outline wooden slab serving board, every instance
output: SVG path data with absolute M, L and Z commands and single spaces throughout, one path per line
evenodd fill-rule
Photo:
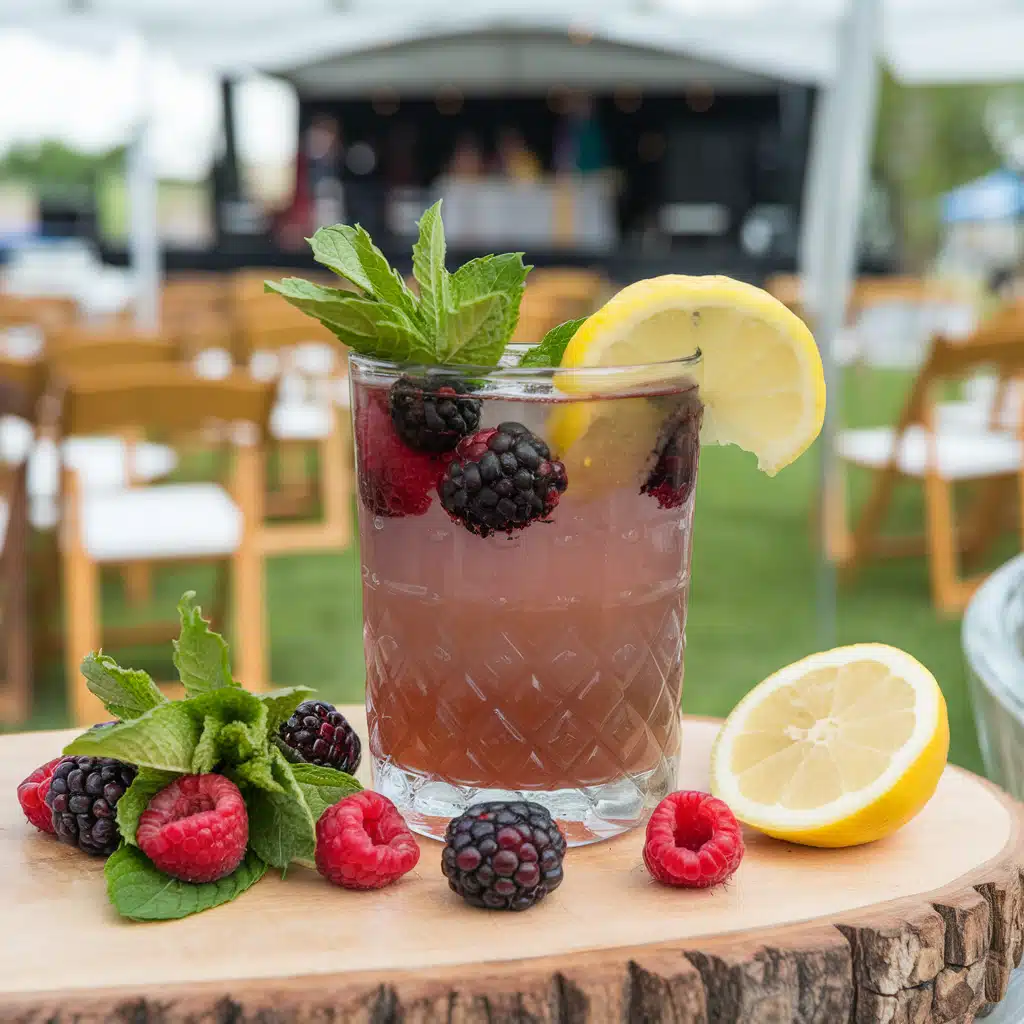
M 17 781 L 61 750 L 73 732 L 0 736 L 0 1022 L 251 1022 L 291 1024 L 303 1021 L 671 1021 L 680 1024 L 970 1021 L 982 1005 L 1000 1000 L 1024 946 L 1022 807 L 986 781 L 956 768 L 947 769 L 934 798 L 917 819 L 887 841 L 837 852 L 800 848 L 749 832 L 746 858 L 730 884 L 708 891 L 670 890 L 651 881 L 641 861 L 642 831 L 568 853 L 565 883 L 551 898 L 522 915 L 491 913 L 467 907 L 450 892 L 440 870 L 440 845 L 424 839 L 418 869 L 388 890 L 359 894 L 332 887 L 312 871 L 295 867 L 285 880 L 270 875 L 233 903 L 176 923 L 134 924 L 119 918 L 107 902 L 101 864 L 44 836 L 24 821 L 14 795 Z M 706 790 L 708 757 L 717 722 L 687 718 L 679 786 Z M 365 736 L 362 708 L 341 709 Z

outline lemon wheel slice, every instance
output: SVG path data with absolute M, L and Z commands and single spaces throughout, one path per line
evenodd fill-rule
M 711 792 L 727 802 L 740 820 L 772 836 L 813 846 L 849 846 L 874 841 L 896 830 L 917 814 L 934 793 L 946 761 L 949 742 L 947 713 L 942 693 L 932 674 L 909 654 L 886 645 L 864 644 L 816 654 L 782 669 L 754 688 L 731 713 L 712 747 Z
M 666 275 L 628 285 L 583 324 L 566 347 L 560 366 L 577 370 L 613 366 L 638 368 L 622 375 L 561 374 L 558 387 L 573 394 L 622 388 L 623 383 L 650 386 L 662 375 L 679 372 L 647 365 L 679 360 L 700 350 L 704 359 L 696 374 L 705 408 L 702 443 L 735 444 L 758 455 L 759 468 L 771 475 L 796 459 L 816 438 L 822 426 L 825 404 L 825 387 L 821 361 L 813 336 L 803 322 L 779 301 L 759 288 L 726 277 Z
M 547 420 L 546 435 L 566 467 L 568 478 L 572 481 L 573 497 L 588 500 L 622 487 L 640 488 L 667 412 L 655 401 L 641 397 L 609 401 L 578 401 L 563 403 L 555 407 Z

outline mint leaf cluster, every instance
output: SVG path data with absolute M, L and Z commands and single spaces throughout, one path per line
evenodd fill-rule
M 63 753 L 114 758 L 138 766 L 137 778 L 117 803 L 116 815 L 124 845 L 107 862 L 105 871 L 110 898 L 120 913 L 137 920 L 154 920 L 185 916 L 230 900 L 260 879 L 269 865 L 283 870 L 294 860 L 312 860 L 315 852 L 315 824 L 323 809 L 362 787 L 352 776 L 329 768 L 290 764 L 275 741 L 279 725 L 314 691 L 306 687 L 292 687 L 261 694 L 248 693 L 231 675 L 228 647 L 222 636 L 210 629 L 190 591 L 178 605 L 182 633 L 174 644 L 174 662 L 186 694 L 183 700 L 169 701 L 145 672 L 120 667 L 108 656 L 98 653 L 87 656 L 81 667 L 90 689 L 120 722 L 92 728 L 71 742 Z M 249 820 L 249 848 L 244 861 L 232 875 L 215 883 L 197 885 L 172 879 L 158 871 L 136 846 L 137 823 L 154 795 L 182 775 L 217 771 L 236 782 L 245 799 Z
M 453 273 L 447 271 L 445 237 L 439 201 L 421 216 L 418 237 L 413 247 L 413 274 L 418 294 L 413 292 L 360 226 L 338 225 L 320 228 L 309 241 L 316 260 L 347 281 L 355 290 L 326 287 L 296 277 L 268 283 L 264 286 L 320 322 L 344 344 L 362 355 L 406 363 L 496 366 L 516 328 L 526 277 L 531 267 L 524 265 L 522 253 L 490 255 L 469 261 Z

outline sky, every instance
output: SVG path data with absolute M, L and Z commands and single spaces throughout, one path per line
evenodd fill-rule
M 0 154 L 14 145 L 56 139 L 82 151 L 100 152 L 130 140 L 150 101 L 153 151 L 159 177 L 199 181 L 206 176 L 220 139 L 220 98 L 216 77 L 206 72 L 182 66 L 164 55 L 147 58 L 140 42 L 128 39 L 104 55 L 35 38 L 19 30 L 0 31 L 0 130 Z M 293 91 L 287 84 L 262 75 L 243 79 L 235 93 L 239 154 L 246 163 L 273 165 L 287 163 L 295 155 L 297 106 Z

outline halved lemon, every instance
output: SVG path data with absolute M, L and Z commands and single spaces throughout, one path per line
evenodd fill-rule
M 884 644 L 861 644 L 816 654 L 790 665 L 766 679 L 743 698 L 724 723 L 712 750 L 711 791 L 729 804 L 739 820 L 777 838 L 812 846 L 835 847 L 857 845 L 885 837 L 913 818 L 933 795 L 948 757 L 949 733 L 946 705 L 934 676 L 909 654 Z
M 589 368 L 638 366 L 683 359 L 699 349 L 704 359 L 697 375 L 705 408 L 702 443 L 735 444 L 758 455 L 759 468 L 771 475 L 796 459 L 815 440 L 822 426 L 825 404 L 825 385 L 820 357 L 813 336 L 801 319 L 764 290 L 726 277 L 666 275 L 628 285 L 583 324 L 566 347 L 560 366 L 581 371 Z M 581 373 L 558 375 L 559 387 L 571 393 L 594 393 L 623 387 L 620 377 Z M 678 375 L 678 370 L 650 367 L 629 376 L 629 384 L 656 385 L 659 373 Z

